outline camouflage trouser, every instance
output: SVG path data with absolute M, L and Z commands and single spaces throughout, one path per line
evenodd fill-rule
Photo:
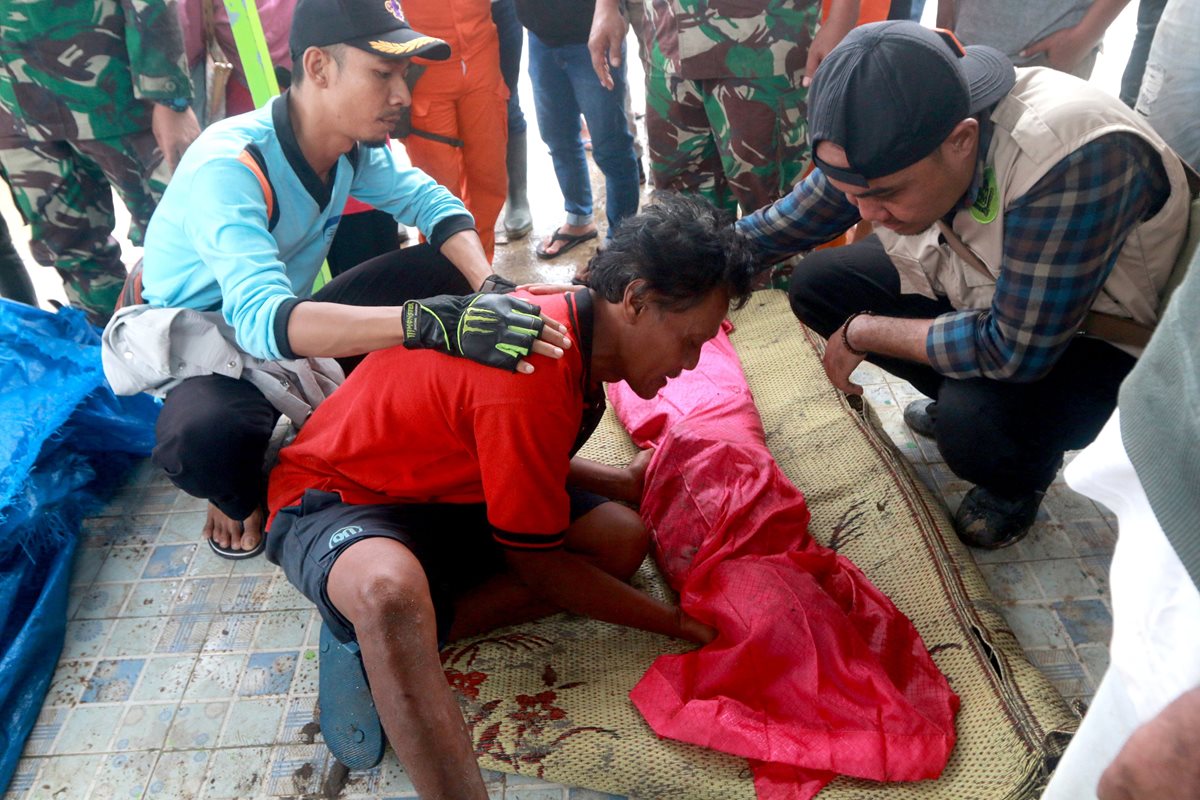
M 141 246 L 146 227 L 170 176 L 150 130 L 137 133 L 108 139 L 37 142 L 29 141 L 22 147 L 0 148 L 0 167 L 7 173 L 18 208 L 32 229 L 31 252 L 39 264 L 54 267 L 62 278 L 70 304 L 85 311 L 94 324 L 103 324 L 111 315 L 126 275 L 118 242 L 111 235 L 115 227 L 112 188 L 120 195 L 131 215 L 129 238 L 134 245 Z
M 739 204 L 746 215 L 784 196 L 806 171 L 810 157 L 806 133 L 807 90 L 787 76 L 773 76 L 755 79 L 728 79 L 688 80 L 670 75 L 657 45 L 651 49 L 651 69 L 647 77 L 647 106 L 646 123 L 653 181 L 657 189 L 699 193 L 720 207 L 735 213 Z
M 638 44 L 639 59 L 642 63 L 644 76 L 650 73 L 650 57 L 649 44 L 644 36 L 645 18 L 644 0 L 626 0 L 625 10 L 628 23 Z

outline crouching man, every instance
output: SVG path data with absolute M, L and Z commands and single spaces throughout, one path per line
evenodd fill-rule
M 627 584 L 646 553 L 649 538 L 636 512 L 611 500 L 638 501 L 645 459 L 619 470 L 573 457 L 598 422 L 604 407 L 602 382 L 626 381 L 640 397 L 653 397 L 671 378 L 697 365 L 702 345 L 717 333 L 731 303 L 746 299 L 753 263 L 741 240 L 704 201 L 669 196 L 625 222 L 590 266 L 587 289 L 529 298 L 546 314 L 566 322 L 574 347 L 559 361 L 544 360 L 533 375 L 520 376 L 431 352 L 393 348 L 372 353 L 315 412 L 292 445 L 284 449 L 270 479 L 267 555 L 319 609 L 323 618 L 319 719 L 329 749 L 352 769 L 370 767 L 382 756 L 381 726 L 422 797 L 486 798 L 463 719 L 443 676 L 437 650 L 444 642 L 563 610 L 703 643 L 713 636 L 710 628 Z
M 300 0 L 294 4 L 290 41 L 293 63 L 293 86 L 266 106 L 211 126 L 188 148 L 148 227 L 142 271 L 127 279 L 120 310 L 104 332 L 105 373 L 117 394 L 150 393 L 164 399 L 152 459 L 179 489 L 210 502 L 203 535 L 217 556 L 246 559 L 262 552 L 263 464 L 275 423 L 283 413 L 298 427 L 364 353 L 404 343 L 441 349 L 509 370 L 532 371 L 525 354 L 553 354 L 567 344 L 552 321 L 539 321 L 504 296 L 452 297 L 494 288 L 496 283 L 471 215 L 457 198 L 421 171 L 403 166 L 383 144 L 411 98 L 405 79 L 412 58 L 448 60 L 449 44 L 410 28 L 396 0 Z M 422 230 L 428 243 L 385 253 L 351 268 L 317 290 L 313 287 L 350 197 Z M 436 314 L 441 324 L 417 326 L 400 311 L 409 299 L 440 297 L 421 306 L 426 317 Z M 459 319 L 486 316 L 486 325 L 458 326 Z

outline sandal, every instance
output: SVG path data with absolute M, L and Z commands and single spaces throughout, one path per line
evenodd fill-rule
M 381 723 L 372 698 L 356 642 L 344 644 L 336 639 L 326 624 L 322 623 L 319 642 L 318 687 L 318 709 L 320 729 L 326 746 L 336 759 L 352 771 L 370 769 L 381 761 L 384 753 L 385 741 Z
M 227 548 L 220 545 L 211 538 L 207 539 L 209 546 L 216 555 L 222 558 L 232 560 L 242 560 L 251 558 L 257 556 L 263 552 L 265 548 L 265 534 L 260 535 L 258 544 L 253 548 L 249 550 Z
M 583 234 L 575 235 L 561 233 L 561 227 L 556 229 L 549 241 L 542 244 L 535 251 L 537 257 L 542 260 L 550 260 L 562 255 L 584 242 L 597 238 L 598 230 L 593 230 Z M 543 248 L 556 242 L 563 242 L 563 246 L 555 252 L 548 252 Z

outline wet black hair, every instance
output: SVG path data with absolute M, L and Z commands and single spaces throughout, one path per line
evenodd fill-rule
M 669 311 L 685 311 L 702 302 L 714 289 L 725 288 L 735 309 L 748 299 L 756 262 L 745 239 L 734 230 L 731 217 L 704 199 L 669 193 L 661 193 L 636 215 L 624 219 L 588 265 L 586 284 L 609 302 L 620 303 L 629 284 L 638 279 L 645 280 L 644 293 L 653 293 L 652 302 Z

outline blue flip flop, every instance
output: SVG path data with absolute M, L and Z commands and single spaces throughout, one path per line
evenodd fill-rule
M 328 627 L 323 622 L 319 642 L 318 704 L 320 728 L 326 745 L 335 758 L 351 770 L 367 770 L 381 762 L 384 751 L 385 737 L 369 688 L 356 641 L 344 645 L 336 639 Z

